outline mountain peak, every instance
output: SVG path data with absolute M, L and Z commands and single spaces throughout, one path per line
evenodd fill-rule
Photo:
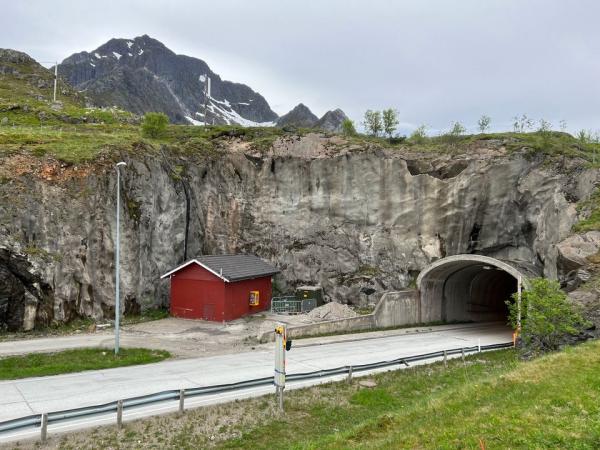
M 246 85 L 225 81 L 212 71 L 204 61 L 192 57 L 177 55 L 156 39 L 145 34 L 132 39 L 114 38 L 90 52 L 82 52 L 71 55 L 62 62 L 59 69 L 61 73 L 72 85 L 84 91 L 98 106 L 111 106 L 115 105 L 138 114 L 143 114 L 150 111 L 165 112 L 174 123 L 202 123 L 256 125 L 273 122 L 277 117 L 263 97 Z M 211 78 L 211 98 L 205 98 L 204 84 L 199 78 L 208 74 Z
M 317 122 L 319 120 L 317 116 L 313 114 L 311 110 L 306 106 L 302 103 L 297 104 L 291 111 L 284 115 L 279 118 L 276 125 L 281 127 L 288 126 L 293 126 L 303 128 L 310 128 L 314 126 Z
M 348 117 L 341 109 L 337 108 L 337 109 L 328 111 L 321 117 L 315 125 L 315 127 L 323 130 L 338 133 L 342 131 L 342 124 Z

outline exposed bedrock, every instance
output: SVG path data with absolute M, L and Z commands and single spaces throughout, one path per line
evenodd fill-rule
M 309 148 L 323 148 L 320 138 L 311 135 L 275 148 L 268 155 L 250 154 L 234 146 L 217 159 L 203 160 L 172 155 L 124 157 L 129 165 L 123 170 L 122 289 L 124 308 L 130 311 L 168 303 L 168 282 L 159 276 L 195 254 L 252 252 L 276 264 L 283 272 L 276 280 L 276 288 L 284 292 L 298 284 L 321 283 L 328 299 L 354 303 L 374 303 L 385 291 L 402 289 L 412 284 L 418 272 L 440 256 L 472 253 L 529 263 L 551 278 L 558 276 L 556 244 L 568 236 L 577 214 L 574 202 L 592 192 L 597 173 L 574 163 L 560 167 L 518 154 L 511 155 L 483 153 L 465 157 L 430 157 L 420 164 L 396 150 L 353 150 L 329 155 Z M 0 269 L 4 275 L 0 290 L 0 322 L 30 327 L 34 320 L 67 320 L 76 316 L 109 317 L 114 314 L 115 171 L 110 163 L 100 162 L 90 168 L 54 167 L 53 178 L 44 169 L 50 162 L 32 158 L 25 171 L 0 185 L 0 246 L 7 256 L 0 259 Z M 7 261 L 20 258 L 28 264 L 17 269 Z M 13 157 L 6 157 L 1 166 L 10 169 Z

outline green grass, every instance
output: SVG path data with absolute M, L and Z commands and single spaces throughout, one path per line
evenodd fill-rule
M 133 315 L 125 315 L 122 321 L 122 325 L 130 325 L 139 323 L 152 321 L 159 320 L 166 318 L 170 316 L 168 309 L 158 308 L 154 308 L 143 311 L 139 314 Z
M 116 357 L 111 349 L 89 348 L 63 351 L 49 354 L 39 353 L 20 356 L 13 356 L 0 359 L 0 380 L 17 379 L 30 377 L 54 375 L 91 370 L 112 368 L 158 362 L 171 357 L 170 352 L 140 348 L 122 348 Z
M 587 218 L 578 222 L 578 223 L 573 226 L 573 232 L 584 232 L 596 230 L 600 230 L 600 189 L 597 189 L 588 199 L 579 203 L 578 208 L 580 212 L 586 212 Z
M 74 164 L 93 160 L 103 153 L 110 153 L 113 149 L 130 150 L 134 143 L 141 140 L 138 128 L 133 126 L 73 125 L 68 126 L 38 127 L 30 126 L 8 127 L 0 127 L 0 155 L 17 153 L 26 150 L 36 156 L 50 155 L 62 161 Z

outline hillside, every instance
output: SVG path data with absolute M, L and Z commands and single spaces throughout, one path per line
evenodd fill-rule
M 573 276 L 573 258 L 566 257 L 581 248 L 579 241 L 560 247 L 578 221 L 586 219 L 586 231 L 595 227 L 595 189 L 599 173 L 593 162 L 598 147 L 560 132 L 480 134 L 389 141 L 360 135 L 351 137 L 302 129 L 293 132 L 278 128 L 220 126 L 210 127 L 171 125 L 162 139 L 142 138 L 135 116 L 118 110 L 85 108 L 85 98 L 61 84 L 61 105 L 51 103 L 50 73 L 23 55 L 4 51 L 1 62 L 0 167 L 0 267 L 3 273 L 0 297 L 5 298 L 0 323 L 15 329 L 66 321 L 81 316 L 99 318 L 113 315 L 113 294 L 115 162 L 124 159 L 128 165 L 123 171 L 123 269 L 122 293 L 128 312 L 167 304 L 168 285 L 159 276 L 195 254 L 252 252 L 274 263 L 283 272 L 275 281 L 276 292 L 287 292 L 298 284 L 322 284 L 329 300 L 362 305 L 374 304 L 384 292 L 409 287 L 420 270 L 440 256 L 469 253 L 521 260 L 536 266 L 540 272 L 565 282 Z M 588 263 L 577 259 L 580 269 Z M 592 237 L 580 238 L 587 245 Z

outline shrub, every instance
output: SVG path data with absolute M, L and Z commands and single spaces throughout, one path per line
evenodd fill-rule
M 143 136 L 151 138 L 158 138 L 164 136 L 169 120 L 167 116 L 163 113 L 150 112 L 145 114 L 142 123 L 141 127 Z
M 491 123 L 491 119 L 490 117 L 486 115 L 482 115 L 478 121 L 478 126 L 479 130 L 481 133 L 485 133 L 489 128 Z
M 427 138 L 427 126 L 423 124 L 416 128 L 410 136 L 409 138 L 410 142 L 417 144 L 421 144 L 425 142 Z
M 537 352 L 556 350 L 570 337 L 578 335 L 590 325 L 583 317 L 580 311 L 570 302 L 557 281 L 541 278 L 531 279 L 531 289 L 522 292 L 521 311 L 521 338 L 525 349 Z M 516 329 L 518 325 L 517 320 L 518 313 L 517 294 L 512 295 L 512 301 L 506 301 L 509 308 L 509 323 Z
M 353 136 L 357 134 L 353 121 L 347 118 L 343 120 L 342 125 L 342 131 L 344 135 L 349 136 Z

